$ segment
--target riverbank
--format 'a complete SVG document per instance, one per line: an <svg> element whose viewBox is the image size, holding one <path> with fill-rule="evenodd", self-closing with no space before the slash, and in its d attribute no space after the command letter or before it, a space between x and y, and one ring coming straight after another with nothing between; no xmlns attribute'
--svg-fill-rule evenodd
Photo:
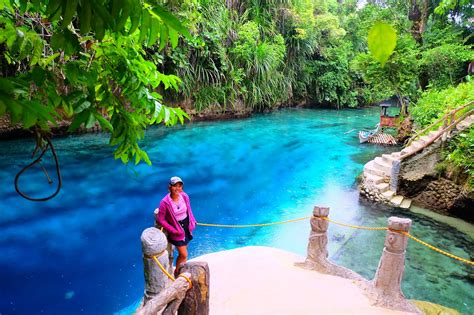
<svg viewBox="0 0 474 315"><path fill-rule="evenodd" d="M414 213L423 215L428 217L434 220L448 225L467 235L474 240L474 224L470 222L466 221L462 219L435 212L431 210L416 206L411 206L409 211Z"/></svg>
<svg viewBox="0 0 474 315"><path fill-rule="evenodd" d="M185 123L188 123L204 121L215 121L235 119L242 119L251 117L255 112L250 109L243 108L232 109L219 109L198 111L194 109L185 109L190 118L189 120L185 120ZM8 115L0 116L0 139L8 139L21 138L31 136L32 133L28 130L24 130L20 124L12 124ZM65 119L60 121L57 126L51 126L51 131L53 135L60 135L58 136L69 134L68 129L71 123L70 120ZM89 128L80 127L73 133L75 134L99 132L102 130L98 122L93 127Z"/></svg>

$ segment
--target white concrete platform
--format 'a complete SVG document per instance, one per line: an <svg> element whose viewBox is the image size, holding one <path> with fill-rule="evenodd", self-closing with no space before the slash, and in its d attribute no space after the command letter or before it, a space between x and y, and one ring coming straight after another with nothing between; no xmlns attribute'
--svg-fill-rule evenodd
<svg viewBox="0 0 474 315"><path fill-rule="evenodd" d="M208 262L211 276L210 281L210 314L231 314L411 314L406 312L395 311L370 305L369 301L362 291L352 280L321 274L315 271L310 271L294 266L294 262L303 262L304 258L295 254L278 249L268 247L252 246L200 256L192 260Z"/></svg>

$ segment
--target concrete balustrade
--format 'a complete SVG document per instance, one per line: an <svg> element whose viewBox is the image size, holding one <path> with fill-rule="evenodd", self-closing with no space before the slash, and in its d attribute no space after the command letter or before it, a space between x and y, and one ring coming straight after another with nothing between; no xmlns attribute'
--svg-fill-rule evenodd
<svg viewBox="0 0 474 315"><path fill-rule="evenodd" d="M377 271L372 281L367 280L352 270L336 265L328 260L327 242L328 238L327 233L329 221L323 219L329 216L329 208L316 206L313 211L313 218L311 218L311 228L306 260L302 263L294 264L303 268L317 271L323 273L351 279L362 288L364 293L374 305L413 313L422 313L411 303L405 299L401 289L401 283L405 267L405 255L407 246L408 238L400 232L409 232L411 224L411 220L402 218L392 217L388 218L388 228L384 246Z"/></svg>
<svg viewBox="0 0 474 315"><path fill-rule="evenodd" d="M329 208L316 206L313 211L313 216L310 221L311 227L307 252L307 257L304 263L296 263L295 265L306 269L315 270L321 273L333 275L345 278L357 280L363 280L363 278L358 274L349 269L335 264L328 260L328 255L327 246L328 238L327 233L329 222L323 219L329 215Z"/></svg>
<svg viewBox="0 0 474 315"><path fill-rule="evenodd" d="M405 267L405 258L408 241L408 237L400 232L409 232L412 222L410 219L394 217L388 218L388 228L384 244L384 247L374 279L370 283L370 290L375 300L375 305L410 312L420 312L411 302L406 299L401 289L401 284Z"/></svg>

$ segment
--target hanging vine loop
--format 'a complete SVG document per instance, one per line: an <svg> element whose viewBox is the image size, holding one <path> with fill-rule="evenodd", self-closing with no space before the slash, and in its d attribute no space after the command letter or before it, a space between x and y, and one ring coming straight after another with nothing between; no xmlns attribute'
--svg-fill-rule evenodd
<svg viewBox="0 0 474 315"><path fill-rule="evenodd" d="M14 183L16 192L21 196L26 199L32 201L46 201L51 199L55 197L59 192L62 186L62 180L58 158L53 144L49 136L42 133L38 131L35 131L35 136L36 144L32 154L33 159L38 151L41 150L39 157L29 164L24 167L19 171L15 177ZM44 166L41 163L43 156L50 147L55 163L55 165L58 182L57 183L57 187L55 192L49 196L41 198L37 198L31 197L24 193L19 187L19 180L22 174L27 170L36 164L40 166L47 179L48 183L51 185L53 182Z"/></svg>

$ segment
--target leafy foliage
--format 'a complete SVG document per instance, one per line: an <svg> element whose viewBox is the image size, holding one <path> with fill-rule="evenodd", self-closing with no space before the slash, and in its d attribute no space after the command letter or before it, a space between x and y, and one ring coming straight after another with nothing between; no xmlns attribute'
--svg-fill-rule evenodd
<svg viewBox="0 0 474 315"><path fill-rule="evenodd" d="M443 116L450 110L458 107L470 101L474 100L474 81L464 83L460 84L456 87L451 87L441 90L432 89L423 93L419 99L415 107L411 108L411 115L416 125L420 128L422 128L430 124Z"/></svg>
<svg viewBox="0 0 474 315"><path fill-rule="evenodd" d="M447 149L446 160L450 162L460 169L468 175L468 184L471 188L474 188L474 128L472 127L458 135L449 143L449 147Z"/></svg>
<svg viewBox="0 0 474 315"><path fill-rule="evenodd" d="M25 127L46 130L65 119L72 120L71 129L98 124L111 132L111 144L116 146L115 156L125 162L132 159L150 161L137 144L148 125L163 122L169 125L182 121L188 116L181 109L166 107L163 103L180 104L189 112L208 110L221 111L238 106L260 111L286 104L301 104L340 108L371 104L395 95L402 99L408 96L414 104L422 94L418 109L414 109L417 122L422 125L431 121L444 102L439 91L467 80L466 63L474 58L469 41L469 29L464 22L471 9L462 2L460 7L452 7L452 1L441 1L435 16L432 6L423 10L424 20L410 16L411 8L409 2L394 0L370 3L357 8L358 1L316 0L226 1L212 0L154 1L132 0L50 0L22 1L0 1L0 50L2 54L0 65L0 115L7 114ZM374 45L371 28L379 22L390 23L397 38L393 52L382 44L375 44L384 56L381 63L369 51ZM422 41L414 37L413 30L419 21L423 21ZM387 39L387 32L380 31L378 38Z"/></svg>
<svg viewBox="0 0 474 315"><path fill-rule="evenodd" d="M465 45L462 31L459 27L451 25L446 25L435 20L434 22L429 24L424 36L424 48L420 62L421 70L428 75L429 86L437 89L441 89L453 85L457 85L464 74L466 70L465 63L474 59L474 52L471 45Z"/></svg>
<svg viewBox="0 0 474 315"><path fill-rule="evenodd" d="M126 163L133 158L137 164L142 160L150 164L147 154L139 148L138 141L143 138L145 129L148 125L163 122L170 125L183 121L188 115L179 108L169 108L161 104L162 98L157 88L178 88L179 78L172 75L165 75L157 70L156 65L147 59L141 43L151 46L159 39L159 50L169 43L173 46L177 45L180 33L189 37L189 33L177 19L160 6L143 3L139 0L107 1L69 1L51 0L47 1L2 1L0 46L4 52L4 61L1 66L0 115L9 114L13 123L21 123L24 128L33 128L48 132L51 126L56 126L64 119L72 120L69 130L73 131L82 125L88 129L97 123L111 133L110 144L116 146L115 157Z"/></svg>
<svg viewBox="0 0 474 315"><path fill-rule="evenodd" d="M413 39L408 35L404 35L399 37L395 51L384 67L369 54L362 53L355 57L351 65L353 69L361 74L364 80L370 87L373 92L371 101L376 102L395 95L401 98L404 96L416 97L418 82L418 62L415 58L419 52Z"/></svg>

